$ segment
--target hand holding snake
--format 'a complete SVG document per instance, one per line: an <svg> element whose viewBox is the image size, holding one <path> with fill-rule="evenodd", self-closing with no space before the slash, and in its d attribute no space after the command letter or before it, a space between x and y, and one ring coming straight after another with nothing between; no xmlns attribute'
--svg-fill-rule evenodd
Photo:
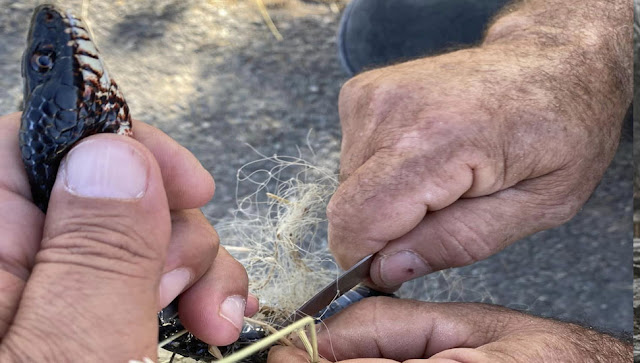
<svg viewBox="0 0 640 363"><path fill-rule="evenodd" d="M0 166L4 172L0 177L0 214L3 236L0 246L0 284L3 290L0 313L0 361L41 361L56 357L67 359L90 356L98 360L123 360L154 356L157 342L157 311L182 292L180 307L184 325L209 343L221 345L232 343L237 337L243 313L253 314L257 309L257 300L247 296L247 280L245 270L219 245L216 233L197 209L210 200L214 187L213 179L191 154L157 129L137 121L135 138L104 134L85 137L100 131L130 134L130 118L122 97L97 58L91 57L92 44L85 39L81 22L49 6L41 6L35 13L23 62L25 77L25 113L0 117ZM17 140L20 117L22 121L20 144ZM109 86L107 95L96 87Z"/></svg>

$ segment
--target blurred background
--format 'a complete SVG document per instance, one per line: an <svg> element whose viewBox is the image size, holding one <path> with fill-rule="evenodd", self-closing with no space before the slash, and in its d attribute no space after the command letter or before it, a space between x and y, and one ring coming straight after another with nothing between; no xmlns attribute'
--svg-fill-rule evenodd
<svg viewBox="0 0 640 363"><path fill-rule="evenodd" d="M93 0L84 4L98 45L113 77L122 88L134 117L158 127L189 149L216 178L216 195L203 211L214 225L227 218L235 207L236 171L244 164L261 157L253 149L265 155L297 155L309 140L321 163L337 170L339 162L340 131L337 103L340 87L348 78L341 68L337 57L336 34L341 12L347 2L339 0L263 0L278 33L271 31L255 0ZM621 143L617 154L600 185L578 216L564 226L537 234L515 244L489 259L470 266L432 275L409 284L403 288L402 295L431 300L457 300L490 302L548 317L577 322L612 332L632 334L632 196L633 174L632 143L628 140ZM42 1L0 0L0 114L17 111L22 97L20 62L32 9ZM82 1L53 1L81 15Z"/></svg>

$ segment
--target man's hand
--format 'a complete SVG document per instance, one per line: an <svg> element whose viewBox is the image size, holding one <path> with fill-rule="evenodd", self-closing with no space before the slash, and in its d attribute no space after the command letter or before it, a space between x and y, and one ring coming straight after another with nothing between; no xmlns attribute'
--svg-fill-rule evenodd
<svg viewBox="0 0 640 363"><path fill-rule="evenodd" d="M576 213L594 189L612 158L618 142L621 122L631 100L631 3L622 1L553 1L531 0L502 17L489 29L485 42L478 47L371 71L357 76L345 84L340 95L340 115L343 133L341 164L341 184L328 206L330 248L343 268L349 267L366 255L378 252L371 269L371 280L380 288L391 289L410 279L441 269L469 264L487 257L526 235L564 223Z"/></svg>
<svg viewBox="0 0 640 363"><path fill-rule="evenodd" d="M594 362L623 363L632 361L632 346L606 335L573 324L563 323L531 316L498 306L468 303L430 303L379 297L365 299L319 325L318 341L321 356L332 361L342 361L351 363L414 362L451 363L575 363ZM309 362L307 353L294 347L275 347L270 351L268 363L280 363Z"/></svg>
<svg viewBox="0 0 640 363"><path fill-rule="evenodd" d="M19 113L0 117L0 292L0 361L66 361L88 359L98 361L124 361L155 356L157 343L157 312L183 291L180 302L180 315L185 325L199 337L213 344L226 345L237 339L244 313L253 314L257 309L256 298L247 298L247 277L244 268L219 246L217 234L197 209L213 197L213 179L191 154L157 129L140 122L135 123L136 139L104 134L92 136L76 145L64 159L53 190L46 216L31 202L30 189L19 152L18 141Z"/></svg>

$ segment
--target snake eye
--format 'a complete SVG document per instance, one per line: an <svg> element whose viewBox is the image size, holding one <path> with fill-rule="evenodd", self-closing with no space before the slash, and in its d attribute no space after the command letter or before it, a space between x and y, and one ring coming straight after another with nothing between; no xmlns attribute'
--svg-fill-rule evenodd
<svg viewBox="0 0 640 363"><path fill-rule="evenodd" d="M53 60L50 54L35 53L31 59L31 64L33 69L39 72L43 73L49 71L53 66Z"/></svg>

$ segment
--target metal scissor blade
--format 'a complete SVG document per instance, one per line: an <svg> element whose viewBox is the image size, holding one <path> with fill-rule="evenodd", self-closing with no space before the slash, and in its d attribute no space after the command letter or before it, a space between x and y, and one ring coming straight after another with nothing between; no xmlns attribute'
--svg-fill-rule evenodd
<svg viewBox="0 0 640 363"><path fill-rule="evenodd" d="M314 316L329 305L332 301L353 288L368 277L373 255L368 255L344 273L336 280L324 288L300 307L287 321L292 322L298 320L306 316Z"/></svg>

